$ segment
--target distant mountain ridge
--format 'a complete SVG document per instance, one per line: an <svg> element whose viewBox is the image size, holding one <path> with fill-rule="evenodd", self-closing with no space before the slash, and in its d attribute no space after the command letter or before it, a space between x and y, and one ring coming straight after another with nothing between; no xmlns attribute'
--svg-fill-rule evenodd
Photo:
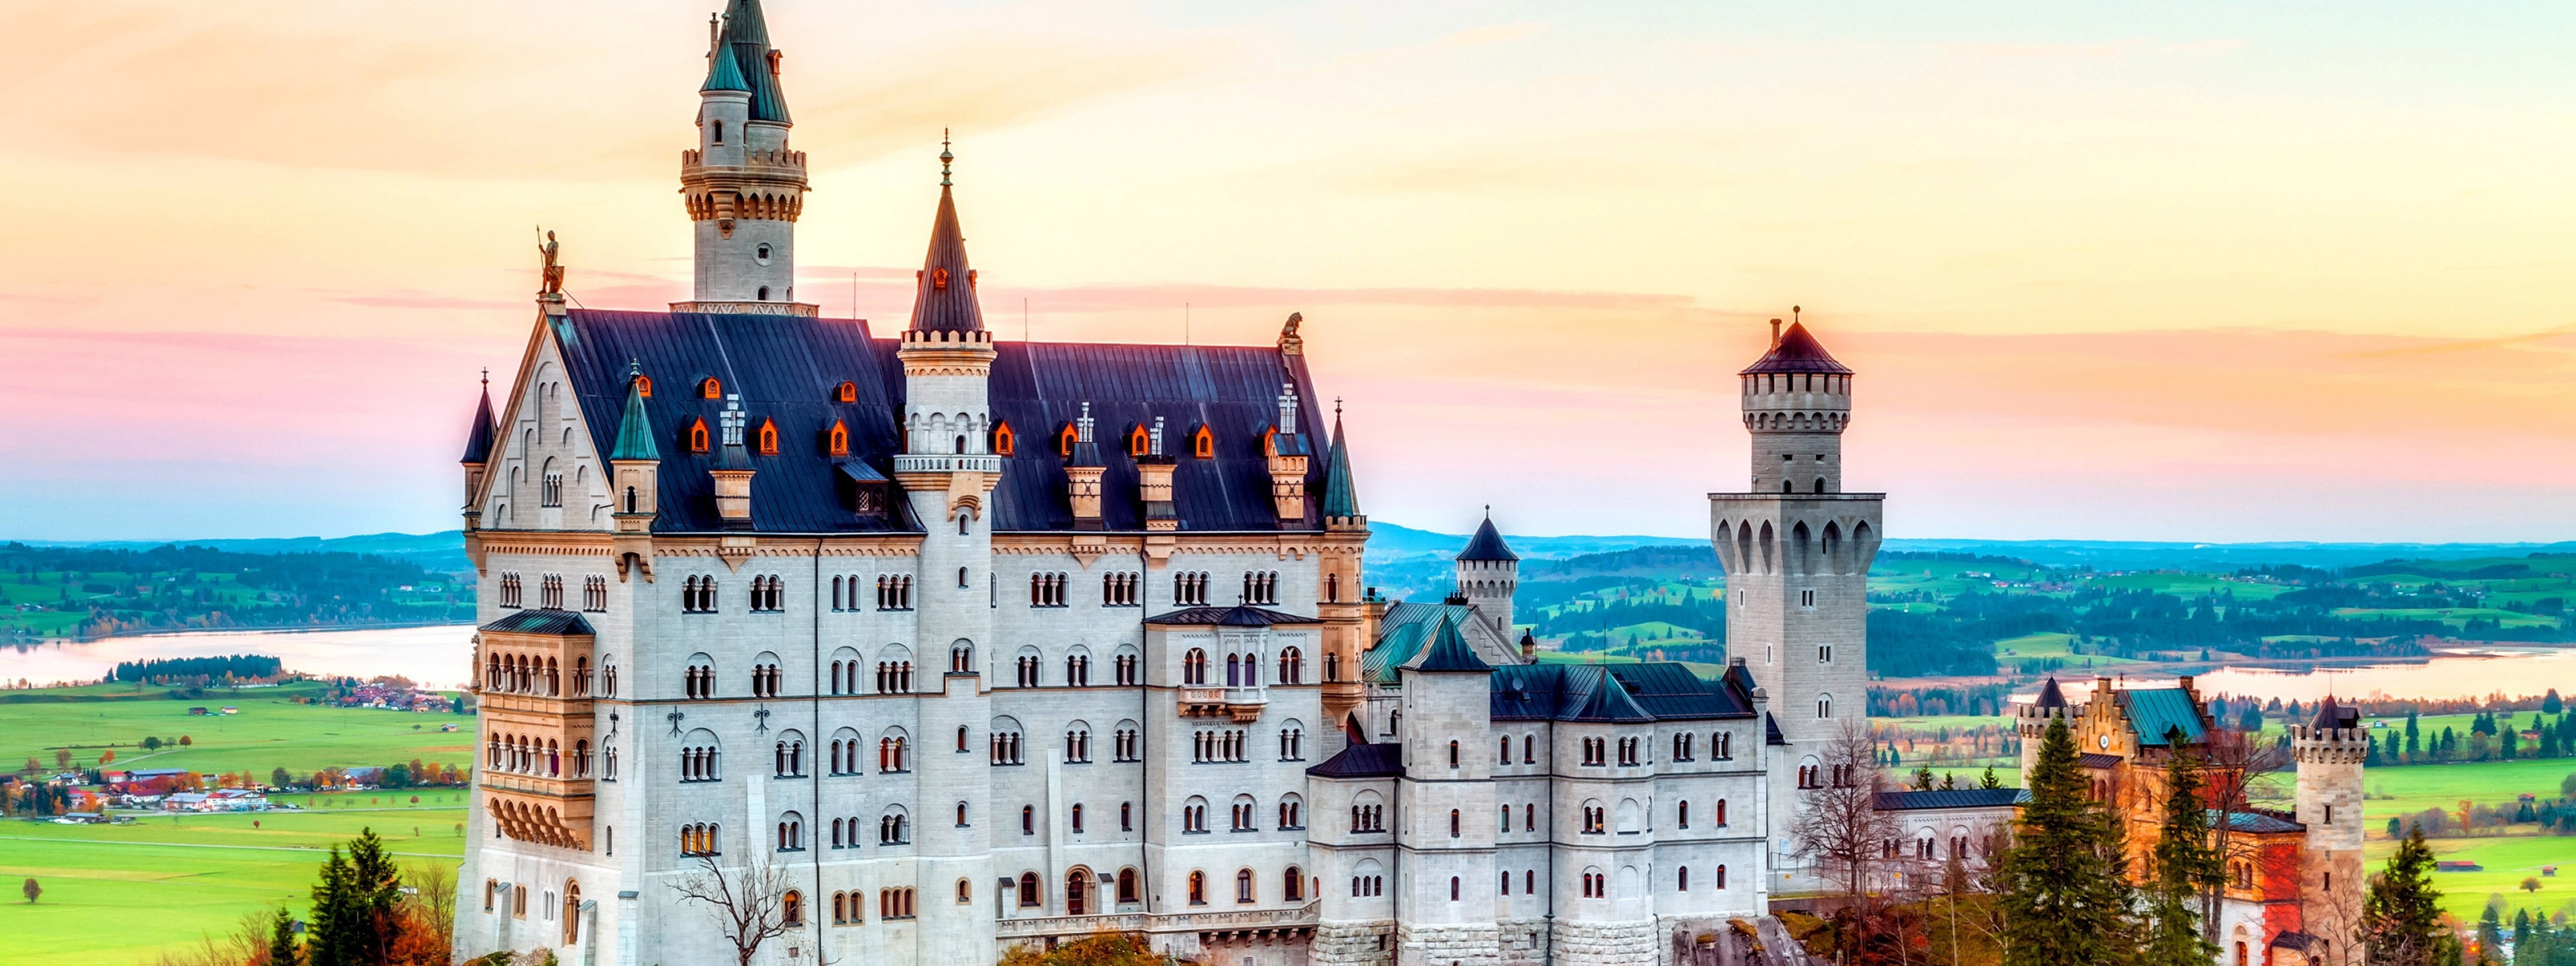
<svg viewBox="0 0 2576 966"><path fill-rule="evenodd" d="M234 553L269 554L338 552L374 555L411 562L429 571L454 574L472 569L463 549L461 530L424 534L384 533L331 538L318 537L94 541L18 541L30 546L102 549L144 550L165 545L198 546Z"/></svg>

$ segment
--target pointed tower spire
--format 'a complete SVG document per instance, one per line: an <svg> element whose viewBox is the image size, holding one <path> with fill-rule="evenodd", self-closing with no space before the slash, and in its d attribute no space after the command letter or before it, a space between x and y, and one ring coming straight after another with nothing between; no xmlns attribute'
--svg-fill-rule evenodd
<svg viewBox="0 0 2576 966"><path fill-rule="evenodd" d="M460 462L472 466L481 466L487 462L497 433L489 391L488 368L483 373L481 394L472 424L469 428L469 438Z"/></svg>
<svg viewBox="0 0 2576 966"><path fill-rule="evenodd" d="M770 44L762 9L758 0L731 0L725 13L715 62L711 67L707 90L742 90L751 93L750 120L787 124L791 122L779 82L778 53ZM718 73L728 62L729 53L737 87L718 87Z"/></svg>
<svg viewBox="0 0 2576 966"><path fill-rule="evenodd" d="M1336 518L1353 519L1363 517L1356 495L1356 487L1345 442L1341 403L1337 398L1334 413L1335 417L1328 455L1322 511L1328 522Z"/></svg>
<svg viewBox="0 0 2576 966"><path fill-rule="evenodd" d="M968 263L962 231L954 204L949 165L954 157L943 137L941 193L924 267L918 274L916 303L909 329L927 332L983 332L980 308L975 292L976 275Z"/></svg>
<svg viewBox="0 0 2576 966"><path fill-rule="evenodd" d="M629 391L617 437L609 457L610 461L631 460L659 460L658 446L652 433L643 398L640 363L630 361Z"/></svg>

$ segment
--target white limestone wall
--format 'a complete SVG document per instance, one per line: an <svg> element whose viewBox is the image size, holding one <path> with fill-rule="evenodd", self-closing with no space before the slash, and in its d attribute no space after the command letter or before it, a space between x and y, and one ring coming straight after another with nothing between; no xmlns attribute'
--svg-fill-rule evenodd
<svg viewBox="0 0 2576 966"><path fill-rule="evenodd" d="M515 406L498 412L501 454L486 468L491 484L483 504L482 527L489 529L573 530L606 531L612 523L606 465L597 453L555 341L541 336L535 360L513 394ZM558 474L563 480L559 505L547 506L545 479ZM527 583L527 606L537 606L537 585Z"/></svg>

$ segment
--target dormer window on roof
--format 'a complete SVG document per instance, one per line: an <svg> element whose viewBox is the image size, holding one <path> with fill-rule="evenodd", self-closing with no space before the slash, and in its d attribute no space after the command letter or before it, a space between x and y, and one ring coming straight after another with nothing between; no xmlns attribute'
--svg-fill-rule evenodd
<svg viewBox="0 0 2576 966"><path fill-rule="evenodd" d="M854 382L848 381L842 381L836 388L834 392L835 401L843 403L855 403L858 398L857 388Z"/></svg>
<svg viewBox="0 0 2576 966"><path fill-rule="evenodd" d="M634 386L640 396L650 398L653 394L652 379L639 373L632 376Z"/></svg>
<svg viewBox="0 0 2576 966"><path fill-rule="evenodd" d="M947 268L931 268L931 282L934 290L947 290L950 275Z"/></svg>
<svg viewBox="0 0 2576 966"><path fill-rule="evenodd" d="M1007 457L1015 455L1016 443L1015 434L1006 421L998 421L992 433L991 450L994 454Z"/></svg>
<svg viewBox="0 0 2576 966"><path fill-rule="evenodd" d="M848 432L844 422L836 420L826 432L826 444L828 454L835 457L842 457L850 454Z"/></svg>
<svg viewBox="0 0 2576 966"><path fill-rule="evenodd" d="M1151 453L1150 437L1147 431L1143 426L1139 425L1131 428L1128 438L1128 448L1130 457L1140 457Z"/></svg>
<svg viewBox="0 0 2576 966"><path fill-rule="evenodd" d="M700 397L706 399L721 399L723 395L723 388L719 379L708 377L700 383Z"/></svg>
<svg viewBox="0 0 2576 966"><path fill-rule="evenodd" d="M695 454L704 454L710 451L710 437L709 430L703 418L695 418L684 432L684 445L688 452Z"/></svg>
<svg viewBox="0 0 2576 966"><path fill-rule="evenodd" d="M1059 456L1063 458L1070 458L1079 435L1077 428L1070 422L1061 427L1057 435Z"/></svg>
<svg viewBox="0 0 2576 966"><path fill-rule="evenodd" d="M773 420L765 418L756 431L756 451L762 455L775 455L779 452L778 441L778 432Z"/></svg>
<svg viewBox="0 0 2576 966"><path fill-rule="evenodd" d="M1201 459L1214 458L1215 438L1210 428L1203 424L1196 429L1192 435L1192 450L1195 457Z"/></svg>

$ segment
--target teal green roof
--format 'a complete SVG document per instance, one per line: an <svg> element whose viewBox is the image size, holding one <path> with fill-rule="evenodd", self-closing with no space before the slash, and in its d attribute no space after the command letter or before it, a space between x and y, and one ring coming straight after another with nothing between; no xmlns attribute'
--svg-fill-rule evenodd
<svg viewBox="0 0 2576 966"><path fill-rule="evenodd" d="M2164 746L2169 733L2179 729L2186 743L2199 744L2205 739L2206 733L2199 711L2189 693L2178 688L2134 689L2117 692L2134 729L2140 746Z"/></svg>
<svg viewBox="0 0 2576 966"><path fill-rule="evenodd" d="M1362 655L1362 670L1366 679L1385 685L1400 684L1397 669L1410 661L1431 643L1439 628L1445 624L1465 619L1470 611L1466 605L1400 602L1391 606L1380 622L1378 641Z"/></svg>
<svg viewBox="0 0 2576 966"><path fill-rule="evenodd" d="M719 44L715 53L708 77L701 88L701 92L716 91L736 91L748 93L753 89L745 78L733 53L733 44Z"/></svg>
<svg viewBox="0 0 2576 966"><path fill-rule="evenodd" d="M1429 647L1415 660L1405 665L1416 672L1431 672L1488 673L1493 668L1476 655L1464 641L1454 620L1444 618L1439 624Z"/></svg>
<svg viewBox="0 0 2576 966"><path fill-rule="evenodd" d="M659 460L658 447L652 434L643 399L640 379L630 376L628 397L616 440L609 458L613 460Z"/></svg>
<svg viewBox="0 0 2576 966"><path fill-rule="evenodd" d="M1326 517L1355 517L1361 515L1340 417L1337 410L1329 449L1322 512Z"/></svg>

